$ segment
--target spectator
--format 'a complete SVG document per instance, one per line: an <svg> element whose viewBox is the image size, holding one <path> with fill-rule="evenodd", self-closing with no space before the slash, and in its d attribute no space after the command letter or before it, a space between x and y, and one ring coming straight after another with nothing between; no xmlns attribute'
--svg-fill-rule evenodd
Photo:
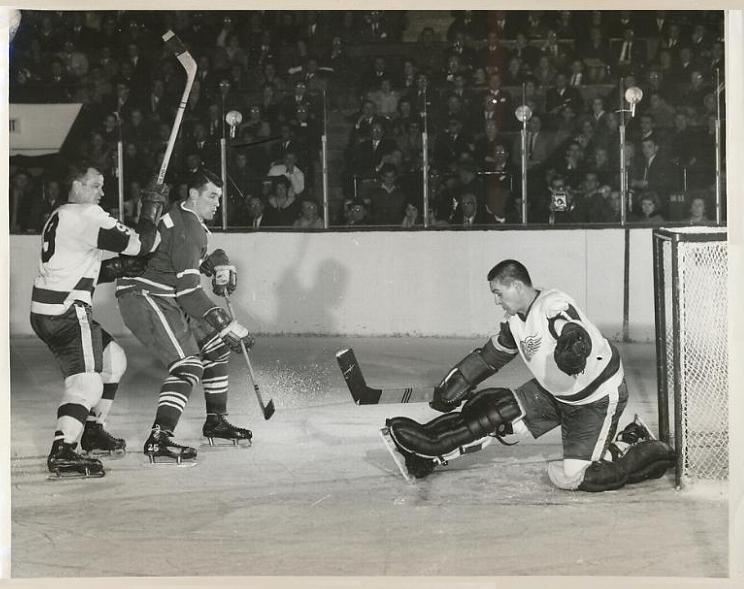
<svg viewBox="0 0 744 589"><path fill-rule="evenodd" d="M585 209L583 200L579 194L573 190L564 177L559 173L552 178L548 189L548 198L549 224L578 223L582 223L586 221Z"/></svg>
<svg viewBox="0 0 744 589"><path fill-rule="evenodd" d="M481 206L477 197L473 192L464 191L459 200L459 205L456 210L452 219L451 224L457 226L461 226L465 228L470 228L476 225L488 225L492 224L492 219L485 211L484 207Z"/></svg>
<svg viewBox="0 0 744 589"><path fill-rule="evenodd" d="M382 122L374 122L371 127L369 138L362 141L354 146L352 154L352 173L361 178L375 177L380 170L384 162L384 158L390 154L397 147L394 141L386 137L383 127Z"/></svg>
<svg viewBox="0 0 744 589"><path fill-rule="evenodd" d="M70 102L72 95L72 82L65 72L63 63L58 59L53 59L50 64L49 72L45 81L44 98L45 102L58 103Z"/></svg>
<svg viewBox="0 0 744 589"><path fill-rule="evenodd" d="M546 55L541 55L538 60L537 65L532 74L535 78L540 86L546 88L553 85L557 72L556 68L552 64L549 57Z"/></svg>
<svg viewBox="0 0 744 589"><path fill-rule="evenodd" d="M319 216L317 203L313 199L305 197L300 201L300 215L294 223L294 228L315 229L323 229L323 221Z"/></svg>
<svg viewBox="0 0 744 589"><path fill-rule="evenodd" d="M664 222L664 217L660 214L661 206L659 195L654 191L649 190L641 192L639 199L639 213L634 217L633 221L637 222L658 223Z"/></svg>
<svg viewBox="0 0 744 589"><path fill-rule="evenodd" d="M641 191L651 191L660 199L665 199L671 190L675 188L677 183L673 169L669 161L659 154L659 146L652 137L642 142L643 165L639 166L635 177L630 182L631 187Z"/></svg>
<svg viewBox="0 0 744 589"><path fill-rule="evenodd" d="M536 114L531 117L527 123L527 136L526 141L528 169L532 169L543 165L551 155L554 149L554 139L550 133L543 130L541 117ZM521 168L521 134L515 138L512 149L513 159L512 166Z"/></svg>
<svg viewBox="0 0 744 589"><path fill-rule="evenodd" d="M369 195L371 215L372 219L376 225L399 225L401 218L401 214L403 210L406 196L397 183L397 170L392 164L384 164L380 170L379 177L376 187L371 191Z"/></svg>
<svg viewBox="0 0 744 589"><path fill-rule="evenodd" d="M473 157L476 164L480 169L488 171L493 169L495 164L496 159L495 152L497 145L501 145L503 141L499 134L495 120L491 119L486 121L481 134L476 141L474 146Z"/></svg>
<svg viewBox="0 0 744 589"><path fill-rule="evenodd" d="M33 192L34 188L29 175L26 171L20 170L11 178L10 187L10 212L9 216L10 224L10 232L15 234L26 232L32 225L30 217L30 213L35 199Z"/></svg>
<svg viewBox="0 0 744 589"><path fill-rule="evenodd" d="M269 170L267 175L270 177L282 176L287 178L291 184L293 196L298 197L305 191L305 179L304 174L301 169L297 167L297 155L293 152L289 151L284 154L282 163L273 165ZM271 201L268 206L272 206Z"/></svg>
<svg viewBox="0 0 744 589"><path fill-rule="evenodd" d="M502 80L500 74L493 74L489 77L487 98L493 104L494 114L494 118L496 119L499 129L506 130L513 128L516 124L511 121L515 121L513 102L510 93L501 87Z"/></svg>
<svg viewBox="0 0 744 589"><path fill-rule="evenodd" d="M277 74L275 62L269 61L264 63L262 69L262 73L258 80L259 85L264 88L268 86L272 88L277 94L283 93L286 89L287 85L284 79Z"/></svg>
<svg viewBox="0 0 744 589"><path fill-rule="evenodd" d="M62 51L58 54L58 58L62 61L66 75L72 80L79 81L88 73L89 65L89 61L87 55L83 52L77 49L73 40L68 38L64 42Z"/></svg>
<svg viewBox="0 0 744 589"><path fill-rule="evenodd" d="M687 222L691 225L708 225L713 222L708 218L706 200L704 196L699 195L691 197L689 208L689 215Z"/></svg>
<svg viewBox="0 0 744 589"><path fill-rule="evenodd" d="M616 75L624 76L630 74L640 67L644 60L644 50L641 42L635 39L635 32L633 28L627 27L622 32L622 40L619 46L619 50L615 55L614 70Z"/></svg>
<svg viewBox="0 0 744 589"><path fill-rule="evenodd" d="M132 179L125 188L125 193L123 213L123 219L125 224L131 227L136 227L139 220L141 205L141 192L142 186L140 181L136 179Z"/></svg>
<svg viewBox="0 0 744 589"><path fill-rule="evenodd" d="M591 157L587 163L587 171L596 174L598 181L601 185L608 185L612 186L618 183L617 178L619 171L615 170L608 156L607 148L601 146L596 146L591 153Z"/></svg>
<svg viewBox="0 0 744 589"><path fill-rule="evenodd" d="M649 104L646 112L656 123L659 129L670 129L674 123L675 111L673 107L667 103L660 93L656 92L649 93Z"/></svg>
<svg viewBox="0 0 744 589"><path fill-rule="evenodd" d="M349 143L352 149L358 141L362 140L370 135L373 123L380 122L378 115L376 104L370 100L365 100L362 105L355 124L353 128Z"/></svg>
<svg viewBox="0 0 744 589"><path fill-rule="evenodd" d="M478 54L476 60L477 65L485 69L489 74L494 73L499 73L505 69L507 61L507 53L502 46L500 42L500 37L497 31L493 30L488 31L486 44Z"/></svg>
<svg viewBox="0 0 744 589"><path fill-rule="evenodd" d="M367 99L375 104L377 113L382 116L387 118L391 118L397 113L398 103L400 98L398 92L392 89L391 81L389 77L384 77L379 80L379 86L375 90L368 92Z"/></svg>
<svg viewBox="0 0 744 589"><path fill-rule="evenodd" d="M400 226L404 228L411 228L423 225L423 220L419 208L418 203L408 199L405 204L404 215Z"/></svg>
<svg viewBox="0 0 744 589"><path fill-rule="evenodd" d="M509 154L506 148L503 144L497 143L494 149L494 162L489 174L486 175L486 193L484 205L486 210L493 218L496 222L501 223L506 222L509 203L512 199L512 183L514 180L514 175L513 168L509 168Z"/></svg>
<svg viewBox="0 0 744 589"><path fill-rule="evenodd" d="M446 132L437 136L434 151L434 162L438 169L444 171L452 171L456 169L458 165L464 161L471 159L471 155L470 138L464 135L462 131L463 125L459 119L455 118L451 118L448 123Z"/></svg>
<svg viewBox="0 0 744 589"><path fill-rule="evenodd" d="M249 196L247 203L247 216L250 227L258 229L264 225L264 213L265 205L262 199L257 196Z"/></svg>
<svg viewBox="0 0 744 589"><path fill-rule="evenodd" d="M363 226L368 224L368 216L367 207L363 200L359 199L354 199L345 203L344 211L345 215L345 222L346 226Z"/></svg>
<svg viewBox="0 0 744 589"><path fill-rule="evenodd" d="M583 106L583 99L580 92L577 88L568 86L567 83L567 77L564 73L560 72L555 76L555 86L547 90L545 100L545 112L553 116L557 115L560 111L567 107L571 108L574 113L580 112Z"/></svg>
<svg viewBox="0 0 744 589"><path fill-rule="evenodd" d="M299 214L299 202L296 198L292 188L292 184L288 178L282 175L276 177L272 183L272 193L267 200L262 226L272 227L283 226L292 227Z"/></svg>

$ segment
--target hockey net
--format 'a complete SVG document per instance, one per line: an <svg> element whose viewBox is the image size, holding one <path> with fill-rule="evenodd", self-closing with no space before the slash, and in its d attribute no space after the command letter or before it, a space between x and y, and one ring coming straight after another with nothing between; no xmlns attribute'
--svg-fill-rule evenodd
<svg viewBox="0 0 744 589"><path fill-rule="evenodd" d="M659 429L661 439L672 443L677 453L676 481L678 488L694 480L726 481L728 477L728 358L727 331L727 253L726 228L692 228L657 229L653 233L657 367L659 402Z"/></svg>

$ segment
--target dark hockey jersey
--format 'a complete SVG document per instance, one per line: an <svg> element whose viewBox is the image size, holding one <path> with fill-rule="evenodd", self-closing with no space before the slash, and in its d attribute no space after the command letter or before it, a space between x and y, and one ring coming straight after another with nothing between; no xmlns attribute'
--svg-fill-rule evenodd
<svg viewBox="0 0 744 589"><path fill-rule="evenodd" d="M149 260L146 271L141 276L120 278L117 282L116 291L117 296L130 289L138 289L154 296L175 298L184 311L191 317L200 318L210 309L216 306L202 289L200 267L207 254L207 238L209 231L197 215L193 211L186 207L184 202L180 201L173 204L167 213L161 217L158 227L161 238L159 247Z"/></svg>

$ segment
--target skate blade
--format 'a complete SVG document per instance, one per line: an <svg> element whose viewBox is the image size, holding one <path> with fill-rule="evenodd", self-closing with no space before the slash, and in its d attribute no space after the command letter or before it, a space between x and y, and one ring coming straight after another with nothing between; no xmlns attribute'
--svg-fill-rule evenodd
<svg viewBox="0 0 744 589"><path fill-rule="evenodd" d="M222 438L214 438L206 437L207 443L205 444L201 444L202 447L250 447L252 443L251 439L241 438L232 438L228 439Z"/></svg>
<svg viewBox="0 0 744 589"><path fill-rule="evenodd" d="M413 476L409 474L405 465L403 457L397 450L394 441L393 441L388 427L384 427L380 429L380 435L384 443L386 448L392 457L401 474L408 483L413 483L415 480Z"/></svg>
<svg viewBox="0 0 744 589"><path fill-rule="evenodd" d="M189 468L196 466L197 464L196 459L178 459L167 457L156 457L148 455L148 461L144 463L144 466L154 468L166 467Z"/></svg>
<svg viewBox="0 0 744 589"><path fill-rule="evenodd" d="M105 450L90 450L92 451L83 452L83 455L93 458L98 458L115 459L115 460L123 458L126 454L126 450L107 451Z"/></svg>
<svg viewBox="0 0 744 589"><path fill-rule="evenodd" d="M56 471L49 474L47 478L53 481L80 479L95 479L105 477L105 471L103 471L80 473L82 472L72 472Z"/></svg>
<svg viewBox="0 0 744 589"><path fill-rule="evenodd" d="M655 435L653 433L651 429L640 417L637 413L634 416L634 422L636 422L646 429L649 435L649 439L653 440L657 439Z"/></svg>

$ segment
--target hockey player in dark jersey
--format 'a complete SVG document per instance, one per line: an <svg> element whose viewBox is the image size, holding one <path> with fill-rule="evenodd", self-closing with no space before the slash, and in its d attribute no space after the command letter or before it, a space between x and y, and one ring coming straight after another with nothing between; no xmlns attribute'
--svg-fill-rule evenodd
<svg viewBox="0 0 744 589"><path fill-rule="evenodd" d="M103 428L121 377L126 369L126 357L123 350L92 316L92 295L97 283L112 281L123 273L136 273L144 269L143 258L121 256L102 261L104 251L136 256L146 255L153 251L160 241L155 223L167 199L167 189L152 185L142 193L142 210L136 231L122 225L99 206L103 193L103 176L97 169L81 163L70 170L68 201L53 211L43 229L39 271L33 287L30 319L33 330L50 348L65 377L65 390L57 412L57 426L47 468L59 477L104 476L101 461L89 455L99 453L124 454L125 441L112 436ZM89 456L81 456L76 450L78 441Z"/></svg>
<svg viewBox="0 0 744 589"><path fill-rule="evenodd" d="M626 484L659 477L674 464L674 453L668 445L653 438L647 427L636 418L613 441L628 395L621 359L617 350L588 319L569 295L555 289L541 290L533 286L527 269L517 260L504 260L492 268L487 278L496 303L504 309L506 317L500 331L458 363L435 389L431 407L445 414L423 424L403 416L387 420L387 433L398 452L404 457L409 474L419 478L462 454L480 450L494 440L515 433L528 433L536 438L560 425L564 459L548 463L548 475L553 485L566 490L602 491L619 488ZM513 391L506 388L486 388L476 391L477 385L494 374L517 355L521 357L534 378ZM463 403L462 411L453 411Z"/></svg>
<svg viewBox="0 0 744 589"><path fill-rule="evenodd" d="M158 405L151 433L144 446L144 451L152 463L192 461L196 458L196 449L173 442L173 434L195 384L202 380L208 414L202 432L211 443L216 438L251 441L250 430L233 426L226 419L228 379L227 363L230 350L240 351L242 342L249 348L254 341L246 328L230 317L225 310L210 299L201 287L201 273L211 276L213 289L216 295L229 294L235 287L237 278L235 270L222 250L216 250L207 256L207 236L209 232L203 222L214 218L222 193L220 179L206 170L192 176L186 200L175 202L161 219L158 228L162 241L157 251L149 260L145 272L138 276L121 278L117 283L116 294L122 318L129 329L169 370L160 390Z"/></svg>

